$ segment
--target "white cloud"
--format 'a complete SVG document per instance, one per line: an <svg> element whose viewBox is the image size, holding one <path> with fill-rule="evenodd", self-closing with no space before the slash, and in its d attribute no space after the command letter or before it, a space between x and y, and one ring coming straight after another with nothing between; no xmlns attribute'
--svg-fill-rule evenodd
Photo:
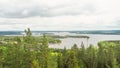
<svg viewBox="0 0 120 68"><path fill-rule="evenodd" d="M119 5L120 1L118 0L0 0L0 30L14 30L12 29L18 30L22 30L28 27L29 27L34 30L90 30L97 29L101 30L108 29L120 29L120 24L118 24L120 19L120 7L119 9L120 3Z"/></svg>

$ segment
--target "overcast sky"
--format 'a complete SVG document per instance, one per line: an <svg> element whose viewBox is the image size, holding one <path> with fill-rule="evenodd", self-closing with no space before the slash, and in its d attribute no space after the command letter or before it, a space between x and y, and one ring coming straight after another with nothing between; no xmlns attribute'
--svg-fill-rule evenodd
<svg viewBox="0 0 120 68"><path fill-rule="evenodd" d="M120 0L0 0L0 30L24 30L24 29L29 27L30 28L33 30L115 30L120 29Z"/></svg>

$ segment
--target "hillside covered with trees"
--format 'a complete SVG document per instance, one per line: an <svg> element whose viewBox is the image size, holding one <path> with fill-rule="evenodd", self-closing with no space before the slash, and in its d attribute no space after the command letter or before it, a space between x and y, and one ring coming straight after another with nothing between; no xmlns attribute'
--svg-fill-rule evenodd
<svg viewBox="0 0 120 68"><path fill-rule="evenodd" d="M94 47L93 45L89 45L89 47L87 48L85 48L84 43L81 43L81 47L79 49L76 44L72 45L74 46L70 48L72 49L65 49L67 48L61 49L56 49L47 47L49 46L48 43L52 42L53 44L56 39L49 41L50 38L45 35L41 36L43 37L38 37L32 36L30 29L26 29L28 30L25 30L26 35L21 37L15 37L17 36L10 38L4 39L3 37L2 41L3 40L0 45L0 68L120 68L120 43L118 42L111 42L113 41L107 42L102 42L98 43L98 48ZM60 40L59 40L55 42L58 42L59 44Z"/></svg>

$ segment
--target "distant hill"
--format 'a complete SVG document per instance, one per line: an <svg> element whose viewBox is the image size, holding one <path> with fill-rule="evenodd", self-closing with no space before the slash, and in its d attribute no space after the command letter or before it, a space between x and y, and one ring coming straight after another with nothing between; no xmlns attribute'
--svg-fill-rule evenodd
<svg viewBox="0 0 120 68"><path fill-rule="evenodd" d="M88 31L87 30L83 31L33 31L31 32L35 35L46 34L53 34L54 36L54 32L66 32L80 34L101 34L114 35L120 35L120 30L92 30ZM24 31L0 31L0 35L24 35Z"/></svg>

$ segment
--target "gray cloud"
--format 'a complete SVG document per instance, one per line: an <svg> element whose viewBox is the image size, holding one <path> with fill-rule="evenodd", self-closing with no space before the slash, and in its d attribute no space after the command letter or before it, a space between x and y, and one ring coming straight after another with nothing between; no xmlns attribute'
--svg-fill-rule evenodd
<svg viewBox="0 0 120 68"><path fill-rule="evenodd" d="M31 29L40 30L38 29L45 30L80 30L89 29L87 30L94 29L120 29L120 18L120 10L119 5L120 7L120 1L116 0L95 0L51 0L53 1L49 0L0 0L0 29L14 30L15 29L24 29L30 27Z"/></svg>
<svg viewBox="0 0 120 68"><path fill-rule="evenodd" d="M0 25L12 25L16 24L16 23L4 22L0 22Z"/></svg>
<svg viewBox="0 0 120 68"><path fill-rule="evenodd" d="M48 10L44 9L46 8L36 7L31 7L29 8L16 8L6 9L2 9L0 10L1 14L0 12L0 17L9 18L23 18L28 17L41 16L48 16ZM9 7L8 6L8 8L9 8Z"/></svg>
<svg viewBox="0 0 120 68"><path fill-rule="evenodd" d="M75 15L79 15L86 14L84 15L92 14L96 11L96 7L95 9L94 5L90 4L78 5L72 4L74 5L61 5L52 7L48 6L39 5L37 4L38 5L28 6L23 6L21 7L17 6L17 4L14 6L10 6L9 8L9 5L5 7L1 6L0 7L0 17L3 18L1 17L6 18L20 18L33 17L37 16L44 17L51 17L65 15L73 15L71 16Z"/></svg>

